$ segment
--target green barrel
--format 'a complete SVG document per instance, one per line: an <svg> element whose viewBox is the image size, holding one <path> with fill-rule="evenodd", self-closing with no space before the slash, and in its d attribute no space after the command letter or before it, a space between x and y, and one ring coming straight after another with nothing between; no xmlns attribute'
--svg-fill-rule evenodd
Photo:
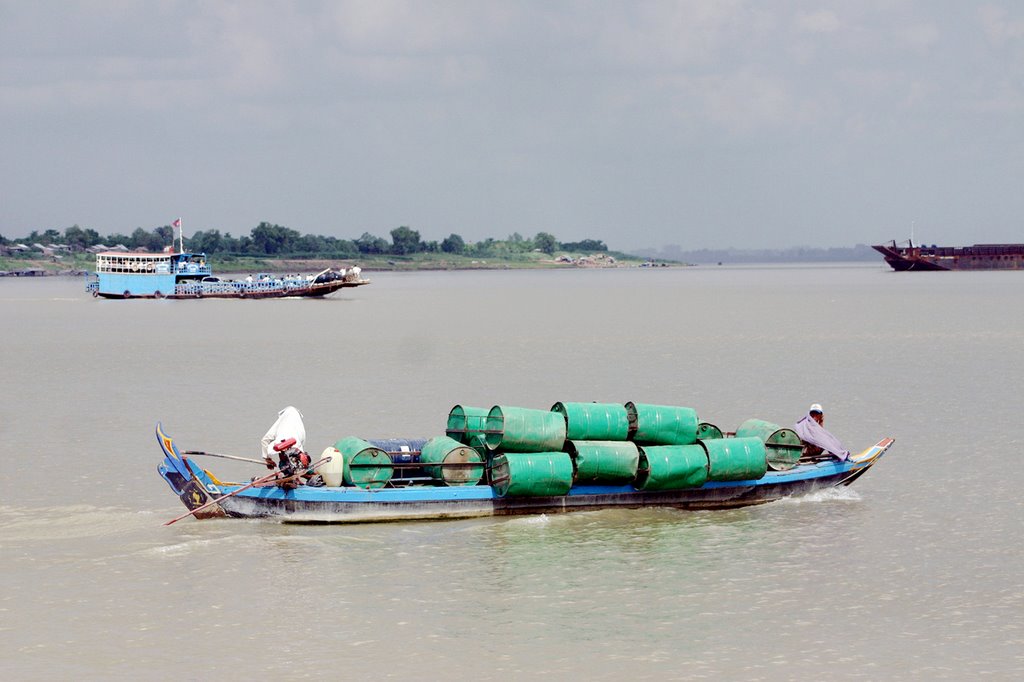
<svg viewBox="0 0 1024 682"><path fill-rule="evenodd" d="M757 437L714 439L701 442L707 452L709 463L708 481L729 481L756 480L762 478L767 470L766 452L764 443Z"/></svg>
<svg viewBox="0 0 1024 682"><path fill-rule="evenodd" d="M554 412L534 409L496 405L489 410L486 425L486 444L489 449L510 452L546 452L559 451L563 448L566 437L566 423L562 415Z"/></svg>
<svg viewBox="0 0 1024 682"><path fill-rule="evenodd" d="M496 493L500 496L559 496L567 494L572 486L573 469L570 457L566 452L548 452L530 453L509 452L496 455L492 461L491 474L491 481Z"/></svg>
<svg viewBox="0 0 1024 682"><path fill-rule="evenodd" d="M343 480L346 485L352 485L369 489L380 488L389 482L393 474L392 460L384 450L373 446L364 440L354 437L348 437L336 442L334 447L342 453L344 460Z"/></svg>
<svg viewBox="0 0 1024 682"><path fill-rule="evenodd" d="M484 431L489 409L469 406L455 405L450 411L447 423L446 435L465 444L469 444L473 435Z"/></svg>
<svg viewBox="0 0 1024 682"><path fill-rule="evenodd" d="M428 475L450 486L477 485L484 475L484 458L473 448L446 436L439 436L430 440L422 446L419 460Z"/></svg>
<svg viewBox="0 0 1024 682"><path fill-rule="evenodd" d="M568 440L565 447L573 462L575 473L575 483L627 484L635 479L639 461L639 450L635 443L627 441L596 441Z"/></svg>
<svg viewBox="0 0 1024 682"><path fill-rule="evenodd" d="M631 440L642 444L665 445L687 445L696 443L699 422L696 411L692 408L641 404L630 402L625 404L631 432Z"/></svg>
<svg viewBox="0 0 1024 682"><path fill-rule="evenodd" d="M628 439L629 427L628 417L625 406L618 404L557 402L550 410L563 415L566 422L567 430L566 438L572 440L597 441L624 441Z"/></svg>
<svg viewBox="0 0 1024 682"><path fill-rule="evenodd" d="M470 437L468 445L481 455L482 459L486 461L490 458L491 454L486 445L486 438L484 434L480 433L475 433Z"/></svg>
<svg viewBox="0 0 1024 682"><path fill-rule="evenodd" d="M637 476L634 484L637 489L648 491L673 490L702 486L708 479L708 456L702 444L686 445L644 446L639 448L640 457Z"/></svg>
<svg viewBox="0 0 1024 682"><path fill-rule="evenodd" d="M791 429L783 428L776 424L758 419L748 419L736 430L736 437L755 437L761 440L765 445L768 468L777 471L783 471L791 469L796 466L801 455L802 445L800 437Z"/></svg>
<svg viewBox="0 0 1024 682"><path fill-rule="evenodd" d="M697 436L698 440L720 439L724 437L720 428L713 424L703 422L698 425Z"/></svg>

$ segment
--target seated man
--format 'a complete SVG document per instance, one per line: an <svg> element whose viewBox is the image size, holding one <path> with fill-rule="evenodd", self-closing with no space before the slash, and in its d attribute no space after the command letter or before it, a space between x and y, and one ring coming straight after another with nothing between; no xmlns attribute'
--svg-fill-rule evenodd
<svg viewBox="0 0 1024 682"><path fill-rule="evenodd" d="M798 421L794 426L794 430L802 440L805 447L801 457L814 458L826 452L842 461L846 460L850 455L849 451L844 449L840 441L823 427L824 419L822 405L815 403L810 406L808 414Z"/></svg>

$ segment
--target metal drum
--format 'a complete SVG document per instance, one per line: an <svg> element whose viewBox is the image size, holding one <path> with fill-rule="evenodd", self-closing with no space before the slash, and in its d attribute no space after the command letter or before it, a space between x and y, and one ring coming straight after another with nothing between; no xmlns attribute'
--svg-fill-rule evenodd
<svg viewBox="0 0 1024 682"><path fill-rule="evenodd" d="M578 484L625 484L633 481L636 476L639 462L639 450L635 443L627 441L598 441L568 440L565 449L572 459L574 467L574 481Z"/></svg>
<svg viewBox="0 0 1024 682"><path fill-rule="evenodd" d="M559 451L563 448L566 437L566 423L562 415L554 412L527 408L496 405L489 410L486 425L486 444L489 449L510 452L546 452Z"/></svg>
<svg viewBox="0 0 1024 682"><path fill-rule="evenodd" d="M493 456L491 471L491 481L495 491L500 496L561 496L567 494L572 486L573 469L570 457L566 452L549 452L527 453L511 452Z"/></svg>
<svg viewBox="0 0 1024 682"><path fill-rule="evenodd" d="M562 414L566 422L567 430L566 438L571 440L592 441L627 441L629 430L629 422L625 407L620 404L558 402L552 406L551 411Z"/></svg>
<svg viewBox="0 0 1024 682"><path fill-rule="evenodd" d="M343 480L346 485L353 485L368 489L381 488L391 480L394 471L391 458L385 451L372 445L366 441L355 437L347 437L335 443L335 448L341 453L344 458Z"/></svg>
<svg viewBox="0 0 1024 682"><path fill-rule="evenodd" d="M652 405L629 402L624 405L627 412L631 434L630 439L641 444L668 445L687 445L696 443L699 420L694 409L686 407Z"/></svg>
<svg viewBox="0 0 1024 682"><path fill-rule="evenodd" d="M796 466L801 455L802 445L800 437L791 429L783 428L776 424L758 419L747 419L736 431L736 437L758 437L765 445L768 468L777 471L783 471L791 469Z"/></svg>
<svg viewBox="0 0 1024 682"><path fill-rule="evenodd" d="M767 465L765 445L759 438L751 437L714 439L701 442L707 452L709 464L708 481L732 481L755 480L762 478L767 471Z"/></svg>
<svg viewBox="0 0 1024 682"><path fill-rule="evenodd" d="M705 448L700 444L688 445L644 446L639 448L640 457L638 471L634 485L637 489L648 491L673 490L698 487L704 484L708 479L708 458Z"/></svg>
<svg viewBox="0 0 1024 682"><path fill-rule="evenodd" d="M474 434L482 433L485 429L489 408L484 408L455 405L450 411L447 423L446 435L465 444L469 444Z"/></svg>
<svg viewBox="0 0 1024 682"><path fill-rule="evenodd" d="M698 425L697 436L698 440L720 439L724 437L720 428L713 424L703 422Z"/></svg>
<svg viewBox="0 0 1024 682"><path fill-rule="evenodd" d="M439 436L426 442L421 451L419 460L424 466L424 470L431 478L441 481L450 486L475 485L479 483L484 474L484 458L473 448L446 436Z"/></svg>
<svg viewBox="0 0 1024 682"><path fill-rule="evenodd" d="M420 462L420 452L427 439L409 439L391 438L389 439L366 439L369 444L383 450L390 456L392 463L397 465L392 477L392 481L409 481L421 479L427 476L421 467L410 466Z"/></svg>

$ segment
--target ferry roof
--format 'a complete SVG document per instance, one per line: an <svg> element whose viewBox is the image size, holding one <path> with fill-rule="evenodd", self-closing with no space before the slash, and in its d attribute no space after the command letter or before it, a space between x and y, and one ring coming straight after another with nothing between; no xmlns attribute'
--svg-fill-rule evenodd
<svg viewBox="0 0 1024 682"><path fill-rule="evenodd" d="M101 252L95 255L100 256L150 259L167 258L177 256L202 256L205 254L199 254L191 252L164 252L154 253L150 252L116 251L111 252Z"/></svg>

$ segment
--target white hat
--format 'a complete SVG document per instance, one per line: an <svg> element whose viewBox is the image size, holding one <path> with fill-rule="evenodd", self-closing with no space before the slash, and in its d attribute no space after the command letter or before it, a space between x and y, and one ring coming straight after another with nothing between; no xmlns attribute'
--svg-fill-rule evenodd
<svg viewBox="0 0 1024 682"><path fill-rule="evenodd" d="M817 412L823 414L823 410L821 405L817 403L811 405L809 409L809 413Z"/></svg>

